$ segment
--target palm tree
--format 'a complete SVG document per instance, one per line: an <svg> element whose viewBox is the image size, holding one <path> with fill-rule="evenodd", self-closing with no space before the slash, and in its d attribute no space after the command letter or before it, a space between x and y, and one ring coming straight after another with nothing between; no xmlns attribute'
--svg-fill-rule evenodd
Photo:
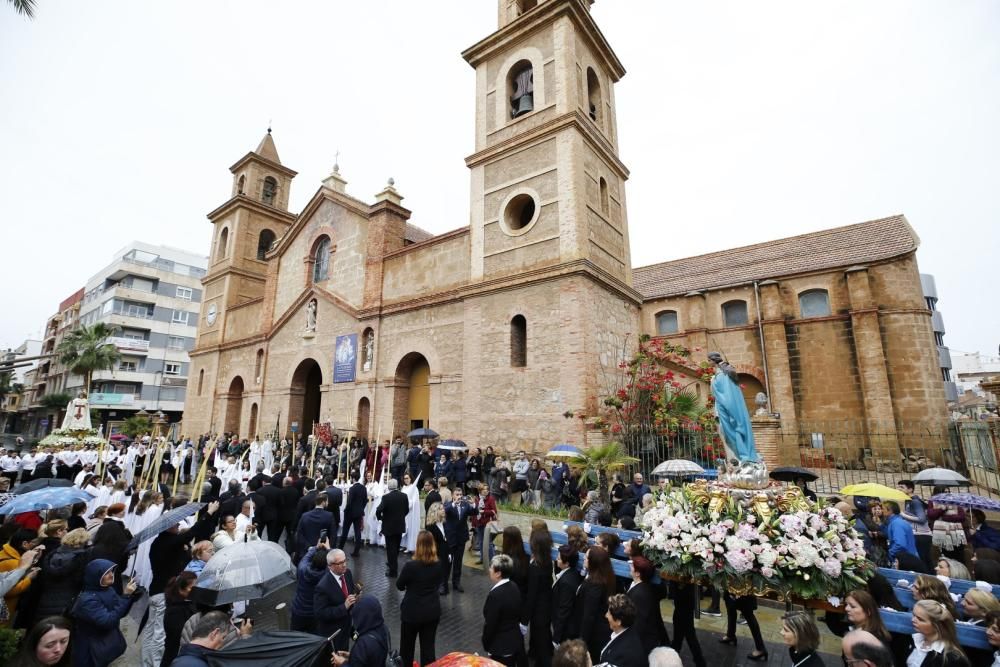
<svg viewBox="0 0 1000 667"><path fill-rule="evenodd" d="M121 357L114 344L108 342L108 338L114 335L116 329L102 322L98 322L91 326L83 326L71 331L59 345L57 349L61 363L67 365L73 373L84 376L84 388L89 396L92 376L95 371L112 369Z"/></svg>
<svg viewBox="0 0 1000 667"><path fill-rule="evenodd" d="M30 19L34 19L34 13L36 5L36 0L8 0L18 14L25 16Z"/></svg>
<svg viewBox="0 0 1000 667"><path fill-rule="evenodd" d="M603 445L594 446L581 450L582 458L577 458L573 464L581 473L581 483L596 483L597 489L603 502L607 503L609 498L609 471L619 470L631 464L638 463L639 459L629 456L620 442L610 442Z"/></svg>

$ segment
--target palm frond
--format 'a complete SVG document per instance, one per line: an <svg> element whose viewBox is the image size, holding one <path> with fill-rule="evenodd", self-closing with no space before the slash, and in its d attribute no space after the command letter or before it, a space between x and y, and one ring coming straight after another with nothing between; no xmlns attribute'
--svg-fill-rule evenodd
<svg viewBox="0 0 1000 667"><path fill-rule="evenodd" d="M36 0L9 0L18 14L25 16L30 19L34 19L36 4Z"/></svg>

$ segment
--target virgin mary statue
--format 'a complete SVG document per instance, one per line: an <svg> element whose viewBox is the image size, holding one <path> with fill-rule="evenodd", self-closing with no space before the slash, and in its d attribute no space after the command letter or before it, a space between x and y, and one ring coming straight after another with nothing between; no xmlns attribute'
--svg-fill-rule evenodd
<svg viewBox="0 0 1000 667"><path fill-rule="evenodd" d="M710 352L707 358L717 366L717 370L711 382L711 390L714 397L720 428L726 444L741 463L758 461L759 457L756 451L750 418L735 370L718 352Z"/></svg>

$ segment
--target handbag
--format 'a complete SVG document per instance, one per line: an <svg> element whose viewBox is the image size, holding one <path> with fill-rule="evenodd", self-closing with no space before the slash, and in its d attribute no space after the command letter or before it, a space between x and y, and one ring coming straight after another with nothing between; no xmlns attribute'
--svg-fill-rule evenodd
<svg viewBox="0 0 1000 667"><path fill-rule="evenodd" d="M388 650L385 663L385 667L402 667L402 659L399 651L392 648L391 637L387 631L386 635L388 639Z"/></svg>

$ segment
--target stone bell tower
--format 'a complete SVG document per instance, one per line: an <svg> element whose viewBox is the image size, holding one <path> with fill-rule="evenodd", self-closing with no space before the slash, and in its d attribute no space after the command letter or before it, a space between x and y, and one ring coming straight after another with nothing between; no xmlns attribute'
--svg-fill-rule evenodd
<svg viewBox="0 0 1000 667"><path fill-rule="evenodd" d="M590 14L591 0L499 0L499 29L464 52L463 56L476 71L476 151L465 160L471 171L471 252L473 280L482 281L571 265L623 285L631 285L631 266L624 189L628 171L619 158L614 86L626 72Z"/></svg>
<svg viewBox="0 0 1000 667"><path fill-rule="evenodd" d="M226 322L230 309L263 296L268 267L268 254L273 243L284 234L295 221L295 216L288 212L290 184L297 173L281 164L269 127L267 133L254 151L249 152L230 167L233 177L231 197L207 216L214 228L208 272L203 279L205 291L198 331L198 347L222 343L228 338ZM244 329L239 333L244 336L249 333Z"/></svg>

